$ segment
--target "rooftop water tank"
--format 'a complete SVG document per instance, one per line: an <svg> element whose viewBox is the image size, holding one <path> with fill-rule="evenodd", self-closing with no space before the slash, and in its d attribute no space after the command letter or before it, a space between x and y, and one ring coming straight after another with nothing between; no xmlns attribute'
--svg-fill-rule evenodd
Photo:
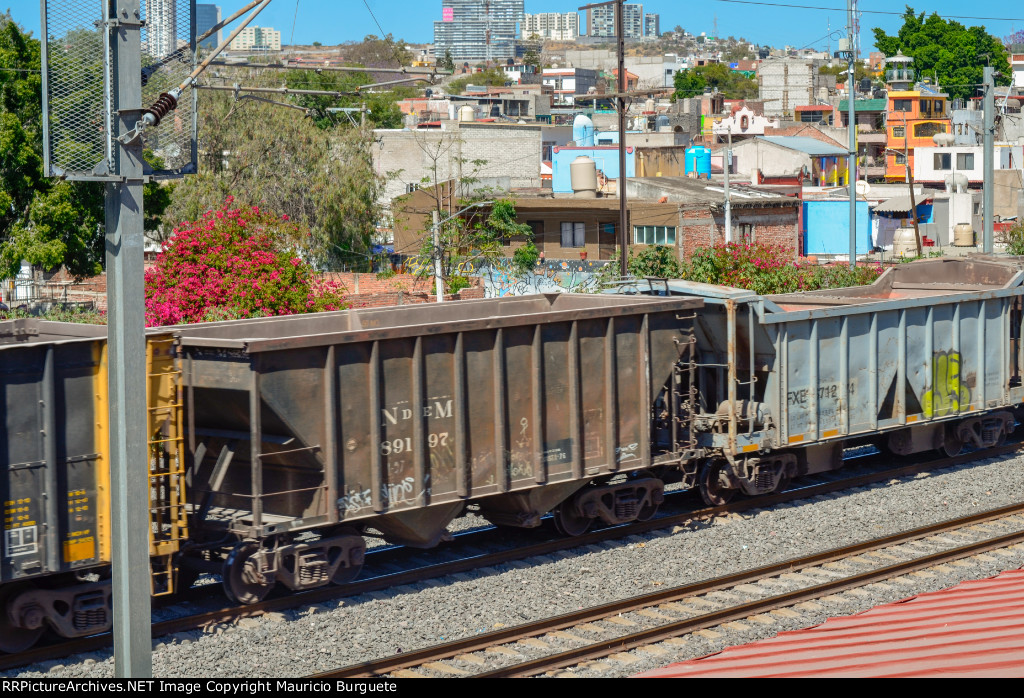
<svg viewBox="0 0 1024 698"><path fill-rule="evenodd" d="M655 121L656 125L655 127L658 132L671 130L669 116L662 114L657 116Z"/></svg>
<svg viewBox="0 0 1024 698"><path fill-rule="evenodd" d="M593 147L595 130L592 120L584 114L578 114L573 121L573 140L577 146L584 147Z"/></svg>
<svg viewBox="0 0 1024 698"><path fill-rule="evenodd" d="M475 120L475 112L473 106L465 105L458 109L458 120L461 122L471 122Z"/></svg>
<svg viewBox="0 0 1024 698"><path fill-rule="evenodd" d="M596 198L597 188L596 163L592 158L585 156L579 156L573 160L570 166L570 175L571 187L576 198Z"/></svg>
<svg viewBox="0 0 1024 698"><path fill-rule="evenodd" d="M684 158L685 172L687 176L699 178L710 179L711 167L711 151L707 147L701 146L694 146L686 150Z"/></svg>

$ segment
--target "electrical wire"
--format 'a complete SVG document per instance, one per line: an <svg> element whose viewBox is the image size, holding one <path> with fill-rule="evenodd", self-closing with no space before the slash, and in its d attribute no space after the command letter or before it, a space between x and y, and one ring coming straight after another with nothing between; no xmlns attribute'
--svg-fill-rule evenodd
<svg viewBox="0 0 1024 698"><path fill-rule="evenodd" d="M400 55L397 48L393 42L385 32L371 9L367 0L362 0L371 17L381 33L382 37L391 47L395 57L396 62L399 66L403 65Z"/></svg>
<svg viewBox="0 0 1024 698"><path fill-rule="evenodd" d="M816 6L797 4L766 2L758 0L715 0L713 1L726 3L798 9L815 10L846 13L847 9L843 8ZM1006 17L993 17L971 16L949 15L944 13L932 12L946 19L961 19L991 21L1024 21L1024 18ZM896 16L904 16L907 12L870 10L858 8L858 12L864 14L874 14Z"/></svg>
<svg viewBox="0 0 1024 698"><path fill-rule="evenodd" d="M297 21L297 17L299 6L300 0L296 0L296 4L295 11L293 18L293 25L289 42L290 45L294 45L294 34Z"/></svg>

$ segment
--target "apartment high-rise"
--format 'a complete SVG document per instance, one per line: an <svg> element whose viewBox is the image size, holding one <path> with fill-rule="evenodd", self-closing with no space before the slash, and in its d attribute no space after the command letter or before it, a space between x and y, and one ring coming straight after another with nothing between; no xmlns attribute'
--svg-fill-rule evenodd
<svg viewBox="0 0 1024 698"><path fill-rule="evenodd" d="M615 8L613 4L591 8L587 10L587 24L588 34L593 37L601 37L614 38L616 33ZM644 37L643 4L624 4L623 21L624 37L628 39L638 39Z"/></svg>
<svg viewBox="0 0 1024 698"><path fill-rule="evenodd" d="M158 58L164 58L178 49L178 33L176 0L145 0L145 42L144 50L151 56Z"/></svg>
<svg viewBox="0 0 1024 698"><path fill-rule="evenodd" d="M460 61L476 61L504 59L515 56L515 44L520 32L520 26L524 21L524 0L442 0L442 21L434 21L434 44L437 55L443 55L446 50L450 51L453 58Z"/></svg>
<svg viewBox="0 0 1024 698"><path fill-rule="evenodd" d="M521 38L528 39L535 35L542 39L558 40L565 41L574 40L579 37L579 15L575 12L567 13L553 13L525 14L521 30Z"/></svg>
<svg viewBox="0 0 1024 698"><path fill-rule="evenodd" d="M212 4L196 4L196 35L200 36L206 32L221 21L221 10L220 6ZM221 38L221 30L219 30L206 39L199 45L203 48L212 49L219 45Z"/></svg>
<svg viewBox="0 0 1024 698"><path fill-rule="evenodd" d="M660 28L660 15L656 13L649 13L644 16L644 36L648 38L657 38L661 35Z"/></svg>

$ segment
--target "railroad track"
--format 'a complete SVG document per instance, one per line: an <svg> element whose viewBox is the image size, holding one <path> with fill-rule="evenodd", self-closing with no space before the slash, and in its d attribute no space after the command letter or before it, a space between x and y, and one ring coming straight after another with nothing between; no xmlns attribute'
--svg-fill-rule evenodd
<svg viewBox="0 0 1024 698"><path fill-rule="evenodd" d="M637 650L666 655L671 653L657 643L686 642L679 637L742 622L762 623L768 613L983 553L1024 543L1024 503L1018 504L905 532L695 584L684 585L390 657L315 675L311 678L407 677L424 676L529 677L616 656L619 661L630 662L627 652Z"/></svg>
<svg viewBox="0 0 1024 698"><path fill-rule="evenodd" d="M778 494L735 501L726 506L684 510L659 516L651 520L595 530L572 538L552 538L492 552L480 552L475 537L462 535L467 544L423 553L417 550L409 557L418 558L456 555L455 559L386 572L342 586L330 586L268 599L260 603L246 606L227 606L187 616L152 623L153 638L239 621L243 619L386 589L514 561L688 524L695 520L730 513L739 513L930 471L992 457L1024 451L1024 442L1005 445L996 449L857 474L848 470L835 472L825 483L809 484ZM80 653L100 650L111 645L109 632L36 648L16 655L0 655L0 671ZM402 549L391 549L369 555L382 558L380 568L389 569L402 562ZM201 587L191 590L193 595L202 594ZM459 546L470 549L460 554ZM212 586L220 593L220 584Z"/></svg>

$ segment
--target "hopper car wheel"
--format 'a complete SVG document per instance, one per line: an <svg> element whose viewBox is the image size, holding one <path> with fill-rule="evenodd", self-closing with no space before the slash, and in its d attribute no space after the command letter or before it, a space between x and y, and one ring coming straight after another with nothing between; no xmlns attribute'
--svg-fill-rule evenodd
<svg viewBox="0 0 1024 698"><path fill-rule="evenodd" d="M564 536L573 537L584 534L590 527L593 520L588 517L578 516L573 510L571 503L566 502L554 509L553 513L553 517L556 529Z"/></svg>
<svg viewBox="0 0 1024 698"><path fill-rule="evenodd" d="M790 486L792 482L792 478L788 475L783 474L779 479L773 491L775 493L779 493L783 492Z"/></svg>
<svg viewBox="0 0 1024 698"><path fill-rule="evenodd" d="M41 623L39 628L28 629L15 625L8 614L8 604L24 591L30 589L31 585L18 584L14 585L7 585L0 593L0 652L12 654L22 652L34 646L46 629L46 625Z"/></svg>
<svg viewBox="0 0 1024 698"><path fill-rule="evenodd" d="M948 424L944 431L944 435L943 444L941 449L942 453L948 457L954 457L960 454L964 446L964 442L956 435L955 427Z"/></svg>
<svg viewBox="0 0 1024 698"><path fill-rule="evenodd" d="M708 506L723 506L732 500L737 491L727 487L722 483L720 476L726 461L716 459L707 462L701 469L699 477L699 488L702 499Z"/></svg>
<svg viewBox="0 0 1024 698"><path fill-rule="evenodd" d="M242 542L235 546L224 562L222 576L223 587L228 598L238 603L249 605L258 603L266 597L273 587L273 583L267 583L260 578L253 555L260 550L259 544L254 542Z"/></svg>
<svg viewBox="0 0 1024 698"><path fill-rule="evenodd" d="M647 469L632 471L629 475L629 479L653 478L665 481L665 472L657 472ZM647 521L654 517L660 506L652 503L645 506L639 510L635 520L641 522Z"/></svg>
<svg viewBox="0 0 1024 698"><path fill-rule="evenodd" d="M337 585L342 585L347 584L355 580L361 572L363 564L361 563L357 565L345 567L339 565L332 577L331 583ZM335 529L331 532L331 535L353 535L358 536L362 535L361 531L355 528L346 526Z"/></svg>

